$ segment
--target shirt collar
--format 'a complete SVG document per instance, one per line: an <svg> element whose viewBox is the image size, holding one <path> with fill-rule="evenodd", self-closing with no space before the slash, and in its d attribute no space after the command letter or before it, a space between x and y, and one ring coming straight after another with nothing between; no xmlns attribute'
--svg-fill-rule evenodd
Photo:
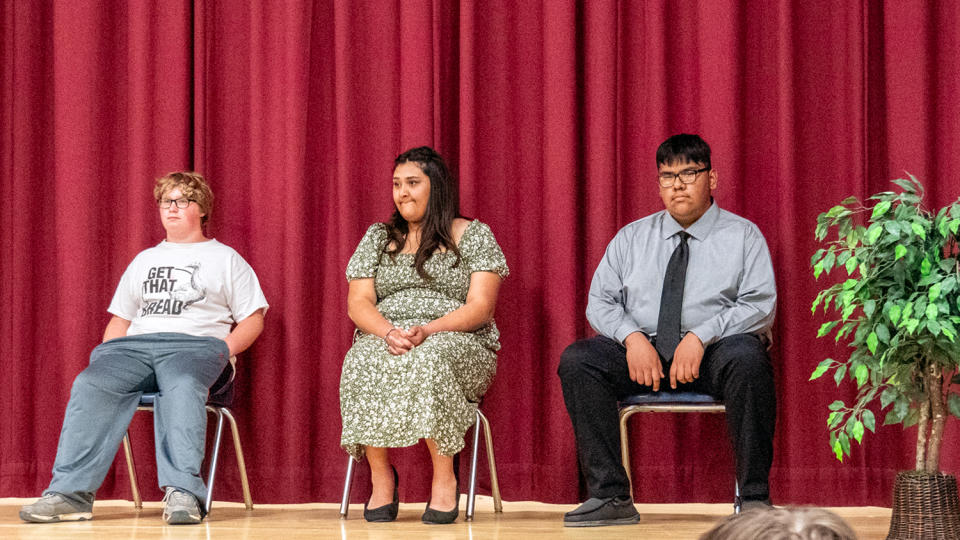
<svg viewBox="0 0 960 540"><path fill-rule="evenodd" d="M705 213L695 222L685 229L665 210L661 228L661 235L664 240L684 230L691 236L696 239L701 241L705 239L713 228L719 216L719 209L716 202L712 201L711 205Z"/></svg>

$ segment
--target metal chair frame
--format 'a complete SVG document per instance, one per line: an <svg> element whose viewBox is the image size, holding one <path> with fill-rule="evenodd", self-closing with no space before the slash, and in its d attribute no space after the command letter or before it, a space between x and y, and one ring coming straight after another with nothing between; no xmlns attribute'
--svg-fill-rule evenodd
<svg viewBox="0 0 960 540"><path fill-rule="evenodd" d="M495 513L502 513L502 502L497 475L491 431L489 421L478 408L476 412L476 421L473 434L473 446L471 459L470 476L465 521L473 521L475 510L476 482L478 465L479 439L481 428L484 434L484 440L490 472L491 490ZM340 519L346 519L349 509L350 494L356 461L352 457L348 457L348 461L340 510Z"/></svg>
<svg viewBox="0 0 960 540"><path fill-rule="evenodd" d="M226 406L213 405L208 403L205 408L207 412L215 415L217 419L214 442L206 484L207 488L205 508L206 513L210 512L212 501L212 496L223 432L224 419L229 420L242 488L244 502L247 510L253 510L253 504L246 470L246 466L237 424L232 411ZM134 458L128 429L123 438L123 446L135 509L142 509L142 501L138 484ZM153 412L153 402L157 393L147 393L142 396L137 411L146 411ZM232 374L228 382L232 382Z"/></svg>
<svg viewBox="0 0 960 540"><path fill-rule="evenodd" d="M633 492L628 433L628 421L631 416L639 412L670 413L726 413L724 402L716 400L706 394L699 394L705 399L701 402L667 401L660 401L625 405L619 408L619 420L622 462L629 480L631 497ZM736 514L740 513L742 504L738 481L735 477L735 487L734 510ZM661 392L669 392L662 389Z"/></svg>

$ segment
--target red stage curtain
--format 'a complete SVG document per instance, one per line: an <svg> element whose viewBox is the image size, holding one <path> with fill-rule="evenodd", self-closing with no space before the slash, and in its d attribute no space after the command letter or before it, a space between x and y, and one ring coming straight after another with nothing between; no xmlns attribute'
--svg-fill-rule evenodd
<svg viewBox="0 0 960 540"><path fill-rule="evenodd" d="M105 310L121 273L135 253L163 238L151 196L152 178L174 169L197 169L211 179L217 198L210 233L238 250L256 269L272 306L262 338L241 359L239 416L256 500L264 502L336 501L347 457L339 448L338 372L352 332L345 310L345 263L367 226L390 215L391 159L408 146L434 144L460 175L462 212L491 224L513 270L502 289L497 319L504 336L498 377L483 406L493 423L501 485L506 499L573 503L581 496L572 434L555 371L564 346L592 333L584 318L586 290L603 249L618 228L661 207L654 178L656 145L674 132L700 132L713 146L720 206L756 221L767 237L775 261L780 297L773 353L780 399L772 494L778 503L839 505L890 504L893 472L911 465L915 431L884 427L841 465L826 446L826 405L840 394L850 399L854 389L806 380L820 359L846 352L814 337L820 322L808 309L817 289L808 267L815 216L846 196L876 193L906 168L926 182L930 206L947 204L959 194L960 4L951 2L789 1L430 1L143 2L75 0L50 2L3 2L0 10L0 303L7 310L0 323L0 496L36 496L47 485L69 387L109 319ZM721 417L658 416L634 420L634 477L640 502L728 501L732 485L732 458ZM430 482L423 446L397 452L403 500L425 500ZM218 498L239 498L239 484L228 449L219 476ZM954 473L960 464L955 424L949 425L942 468ZM125 472L111 473L98 497L129 497ZM138 417L132 426L139 454L150 457L150 420ZM363 500L369 489L361 466L354 498ZM150 485L151 459L141 459L141 482Z"/></svg>

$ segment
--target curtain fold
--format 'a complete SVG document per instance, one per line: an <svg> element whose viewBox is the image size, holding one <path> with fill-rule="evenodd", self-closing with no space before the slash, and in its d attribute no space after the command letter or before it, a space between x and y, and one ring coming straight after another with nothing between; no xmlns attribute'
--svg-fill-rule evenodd
<svg viewBox="0 0 960 540"><path fill-rule="evenodd" d="M700 132L712 146L719 206L756 222L768 239L778 280L779 302L773 350L779 403L772 495L778 504L890 505L894 471L911 466L915 429L880 428L841 465L827 446L826 404L855 396L853 385L806 381L820 359L848 352L814 336L821 322L808 308L818 289L808 265L816 215L849 195L868 196L908 170L926 183L929 206L945 205L960 195L960 81L960 4L952 2L801 2L546 0L538 2L427 0L233 2L182 0L156 4L84 0L0 4L0 301L7 311L0 325L0 496L36 496L47 485L70 384L103 334L108 304L120 275L135 254L163 238L151 192L153 178L172 170L195 169L210 178L216 199L209 233L239 251L256 270L271 306L262 338L240 360L238 413L254 495L259 502L336 501L341 491L346 455L339 447L339 370L353 331L346 312L345 264L369 224L390 218L392 158L411 146L434 145L460 177L461 213L490 224L513 271L502 287L496 319L503 334L497 378L481 407L491 420L504 498L572 503L582 496L572 433L555 372L567 344L592 334L584 316L589 280L617 229L662 207L655 182L654 150L665 137L678 132ZM633 479L639 502L722 502L730 499L733 465L722 416L641 415L633 420ZM431 478L423 445L395 452L403 501L426 500ZM239 482L228 450L218 476L217 498L239 500ZM152 456L150 419L137 417L131 427L138 455ZM98 497L130 497L125 473L115 466ZM941 466L954 474L960 465L955 423L950 423ZM360 466L353 495L358 502L369 494L367 469ZM156 473L151 459L140 459L141 481ZM481 492L490 486L480 467Z"/></svg>

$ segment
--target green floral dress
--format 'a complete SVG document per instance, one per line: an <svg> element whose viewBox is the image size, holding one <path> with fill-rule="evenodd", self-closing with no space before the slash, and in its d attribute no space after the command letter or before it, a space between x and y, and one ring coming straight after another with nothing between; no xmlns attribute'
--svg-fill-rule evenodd
<svg viewBox="0 0 960 540"><path fill-rule="evenodd" d="M499 333L493 321L474 332L437 332L405 354L398 356L390 354L385 341L379 336L359 332L345 358L341 374L340 395L343 428L341 446L358 460L363 456L364 446L383 447L411 446L424 438L435 439L441 454L452 455L463 449L466 430L475 422L476 403L488 388L495 373ZM425 324L465 305L471 274L477 271L495 272L503 279L509 272L504 256L488 226L476 220L468 225L458 245L462 260L455 268L456 256L451 252L436 253L427 260L425 267L432 280L423 280L413 266L414 254L398 254L395 260L382 252L388 238L385 225L379 222L369 228L349 261L346 272L348 280L374 278L378 311L395 326L405 328Z"/></svg>

